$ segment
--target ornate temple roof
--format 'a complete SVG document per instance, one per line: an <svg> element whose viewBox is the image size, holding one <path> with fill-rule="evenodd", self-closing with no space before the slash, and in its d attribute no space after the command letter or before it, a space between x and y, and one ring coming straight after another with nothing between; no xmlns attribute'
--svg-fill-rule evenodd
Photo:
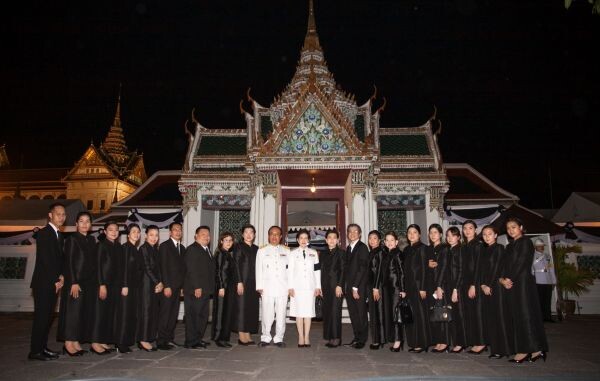
<svg viewBox="0 0 600 381"><path fill-rule="evenodd" d="M75 180L102 179L115 178L129 183L136 186L141 185L147 178L143 161L143 155L135 151L129 151L126 144L121 123L121 96L120 93L117 102L115 114L111 125L105 139L98 148L92 142L81 158L63 179L63 181Z"/></svg>

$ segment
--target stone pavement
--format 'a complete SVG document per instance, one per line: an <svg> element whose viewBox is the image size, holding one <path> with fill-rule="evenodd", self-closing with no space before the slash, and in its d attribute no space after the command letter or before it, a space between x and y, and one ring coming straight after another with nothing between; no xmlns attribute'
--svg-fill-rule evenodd
<svg viewBox="0 0 600 381"><path fill-rule="evenodd" d="M406 352L392 353L386 348L379 350L364 349L360 350L343 347L332 349L324 347L320 337L322 332L320 323L314 323L311 333L312 348L297 348L297 336L295 325L288 324L286 338L287 347L282 349L271 346L266 348L234 346L229 349L218 348L213 344L206 350L179 349L149 353L134 349L133 353L104 356L89 354L76 358L61 356L59 360L48 362L27 361L31 315L17 314L1 314L0 319L0 380L74 380L93 378L123 378L141 380L375 380L504 380L534 379L541 380L600 380L600 316L581 315L562 323L546 324L550 348L548 362L512 364L505 360L491 360L485 355L421 353L411 354ZM183 325L179 322L176 341L183 342ZM349 325L344 325L344 338L351 338ZM49 347L58 350L62 346L51 339ZM232 334L232 343L237 343L237 336ZM51 335L56 333L56 320Z"/></svg>

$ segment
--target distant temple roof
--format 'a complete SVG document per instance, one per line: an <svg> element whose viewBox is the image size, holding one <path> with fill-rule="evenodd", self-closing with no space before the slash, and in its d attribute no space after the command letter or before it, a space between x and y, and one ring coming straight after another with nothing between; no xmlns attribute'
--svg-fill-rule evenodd
<svg viewBox="0 0 600 381"><path fill-rule="evenodd" d="M164 170L155 172L145 183L129 196L119 202L112 205L113 209L118 209L136 207L170 207L168 206L179 207L182 205L182 197L178 187L178 181L181 176L181 170Z"/></svg>
<svg viewBox="0 0 600 381"><path fill-rule="evenodd" d="M446 203L458 203L468 201L496 202L508 205L518 202L519 198L515 195L505 190L497 185L467 163L447 163L444 165L450 183L450 187L445 197Z"/></svg>

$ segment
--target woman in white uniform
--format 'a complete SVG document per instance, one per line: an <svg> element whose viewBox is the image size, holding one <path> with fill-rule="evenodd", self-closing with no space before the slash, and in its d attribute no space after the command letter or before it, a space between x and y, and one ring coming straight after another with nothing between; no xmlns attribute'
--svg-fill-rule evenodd
<svg viewBox="0 0 600 381"><path fill-rule="evenodd" d="M311 322L311 318L315 316L315 297L321 295L321 279L319 259L317 252L315 250L308 247L309 241L309 233L306 229L302 229L297 234L297 241L300 246L292 251L289 259L288 268L288 276L289 294L291 298L290 305L290 316L296 317L296 323L299 336L298 347L310 347L310 341L309 337Z"/></svg>

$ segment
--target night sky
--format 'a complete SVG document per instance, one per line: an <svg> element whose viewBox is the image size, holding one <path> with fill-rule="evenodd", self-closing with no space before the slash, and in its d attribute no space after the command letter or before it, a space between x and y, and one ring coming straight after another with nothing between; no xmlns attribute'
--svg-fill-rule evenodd
<svg viewBox="0 0 600 381"><path fill-rule="evenodd" d="M445 162L468 162L502 187L519 196L526 207L541 208L559 207L571 191L600 191L600 116L600 58L596 58L600 44L600 16L593 15L587 1L577 0L567 12L562 0L528 1L491 1L315 0L317 30L330 68L341 88L356 95L359 105L368 99L377 84L379 97L386 96L388 103L381 120L382 127L407 127L425 124L436 104L444 128L439 140ZM195 106L197 119L207 128L244 128L238 105L249 86L253 97L266 107L283 90L293 75L306 30L307 1L192 1L22 2L2 15L3 57L0 63L2 83L2 121L0 144L6 143L13 168L70 166L81 157L91 140L100 144L112 122L119 85L122 81L122 120L128 147L143 152L148 173L161 169L180 169L186 149L183 125Z"/></svg>

